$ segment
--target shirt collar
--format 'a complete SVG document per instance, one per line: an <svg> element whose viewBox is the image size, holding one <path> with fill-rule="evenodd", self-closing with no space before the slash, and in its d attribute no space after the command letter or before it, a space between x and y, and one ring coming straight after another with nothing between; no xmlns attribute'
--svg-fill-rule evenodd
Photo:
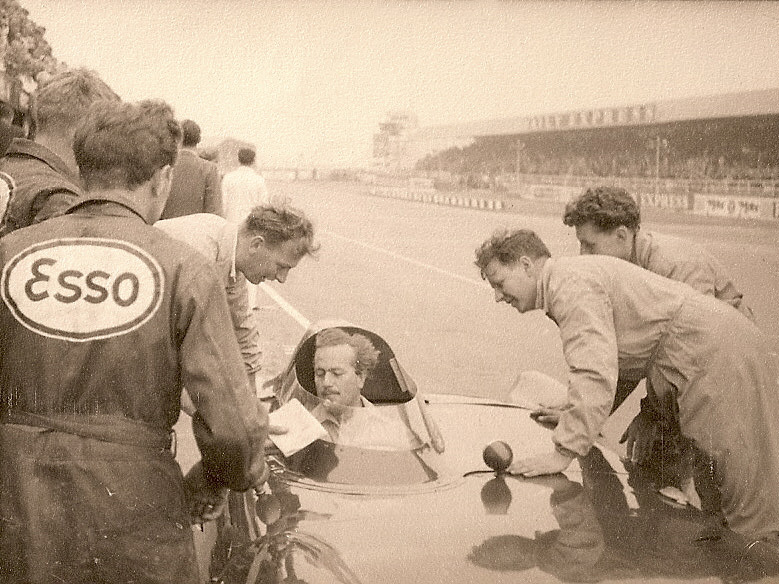
<svg viewBox="0 0 779 584"><path fill-rule="evenodd" d="M650 244L649 239L645 232L638 230L635 234L632 247L631 254L629 261L634 264L642 266L641 258L645 256Z"/></svg>
<svg viewBox="0 0 779 584"><path fill-rule="evenodd" d="M108 213L106 214L134 215L146 222L145 218L137 203L118 195L103 193L97 193L93 194L87 194L80 197L67 208L64 213L69 214L97 203L113 203L112 207L117 210L122 210L117 213Z"/></svg>
<svg viewBox="0 0 779 584"><path fill-rule="evenodd" d="M546 292L548 287L549 275L551 267L554 262L553 258L547 258L547 259L541 269L539 275L537 282L537 290L535 306L536 309L541 309L547 312L548 306L548 301Z"/></svg>
<svg viewBox="0 0 779 584"><path fill-rule="evenodd" d="M229 249L231 250L230 267L230 277L231 281L235 281L237 277L236 260L238 236L238 227L230 223L227 224L231 227L227 229L227 235L230 239Z"/></svg>

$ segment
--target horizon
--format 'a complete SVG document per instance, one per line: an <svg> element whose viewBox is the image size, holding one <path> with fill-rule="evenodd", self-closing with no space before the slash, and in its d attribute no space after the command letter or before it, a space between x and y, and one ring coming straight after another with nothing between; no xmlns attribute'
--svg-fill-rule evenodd
<svg viewBox="0 0 779 584"><path fill-rule="evenodd" d="M178 117L196 120L208 138L230 137L256 144L262 165L369 161L373 136L388 113L397 109L414 112L422 128L585 109L689 98L779 87L779 66L770 41L779 22L779 3L750 2L522 3L481 0L460 3L319 1L299 3L279 0L256 4L247 0L131 0L77 1L19 0L34 22L44 27L56 58L70 65L94 69L126 100L160 97L173 105Z"/></svg>

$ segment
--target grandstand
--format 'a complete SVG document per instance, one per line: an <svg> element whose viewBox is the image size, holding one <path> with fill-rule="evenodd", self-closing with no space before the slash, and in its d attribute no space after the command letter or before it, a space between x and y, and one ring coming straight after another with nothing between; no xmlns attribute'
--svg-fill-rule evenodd
<svg viewBox="0 0 779 584"><path fill-rule="evenodd" d="M604 108L598 108L422 128L408 137L406 168L416 176L429 177L438 191L489 189L510 195L567 200L586 186L603 183L622 185L633 193L642 204L690 210L700 213L774 218L779 212L779 146L779 88Z"/></svg>

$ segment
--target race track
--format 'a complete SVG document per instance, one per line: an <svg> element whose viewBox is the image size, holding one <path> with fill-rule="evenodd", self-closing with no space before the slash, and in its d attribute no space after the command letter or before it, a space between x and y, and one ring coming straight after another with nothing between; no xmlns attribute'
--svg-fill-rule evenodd
<svg viewBox="0 0 779 584"><path fill-rule="evenodd" d="M553 255L577 255L578 245L572 229L562 225L561 214L519 214L448 207L361 195L365 189L349 183L273 183L271 193L288 197L314 219L322 246L317 259L304 259L283 285L269 285L297 314L295 320L268 295L258 294L270 369L280 344L289 350L302 331L301 322L338 317L375 331L386 338L423 391L466 394L501 399L520 370L536 369L564 381L565 371L556 326L538 312L521 315L505 304L495 304L492 291L473 264L475 248L498 227L519 226L532 228L545 240ZM779 322L779 231L776 225L693 221L681 224L676 217L661 225L655 212L655 223L645 222L645 228L690 238L704 244L727 267L766 332L775 334L774 323ZM779 337L772 336L773 346L779 352Z"/></svg>
<svg viewBox="0 0 779 584"><path fill-rule="evenodd" d="M521 315L506 304L495 304L492 291L473 264L475 248L498 227L521 226L533 229L545 240L553 255L576 255L579 247L572 230L562 224L560 210L546 205L518 214L442 206L367 196L364 187L349 183L325 182L268 183L273 196L287 197L314 220L321 248L316 258L304 258L284 284L266 282L257 289L258 316L264 354L263 377L269 378L282 371L308 323L324 319L342 319L374 331L387 340L401 363L424 393L457 393L504 400L516 376L520 371L537 370L565 382L566 372L557 329L540 311ZM704 245L724 263L756 314L758 325L771 336L774 350L779 353L779 339L775 326L779 319L779 225L744 223L646 212L644 228L692 239ZM604 434L612 448L636 411L643 384L608 422ZM179 421L179 460L185 470L198 458L186 416Z"/></svg>

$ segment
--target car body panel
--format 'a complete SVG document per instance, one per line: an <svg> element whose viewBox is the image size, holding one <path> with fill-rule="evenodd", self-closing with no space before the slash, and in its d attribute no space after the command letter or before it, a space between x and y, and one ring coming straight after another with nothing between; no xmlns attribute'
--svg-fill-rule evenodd
<svg viewBox="0 0 779 584"><path fill-rule="evenodd" d="M321 440L287 459L277 453L269 459L273 471L265 493L231 493L229 511L215 523L216 540L203 564L214 582L389 583L564 582L746 582L779 580L779 554L768 544L749 542L727 530L714 530L697 508L668 500L657 493L656 477L630 466L605 446L594 447L588 455L575 461L565 473L530 479L491 471L482 460L483 447L497 439L510 444L516 456L528 456L552 449L551 432L534 422L525 408L462 396L420 394L414 390L446 441L444 452L438 452L428 443L420 448L390 452L344 446Z"/></svg>

